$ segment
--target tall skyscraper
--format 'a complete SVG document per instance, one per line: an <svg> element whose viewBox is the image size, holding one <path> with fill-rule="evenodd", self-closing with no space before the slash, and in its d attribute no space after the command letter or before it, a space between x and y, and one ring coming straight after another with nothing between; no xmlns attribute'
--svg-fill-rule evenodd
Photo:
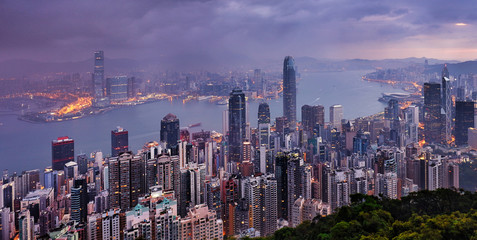
<svg viewBox="0 0 477 240"><path fill-rule="evenodd" d="M278 218L288 219L288 200L287 196L288 192L288 179L287 172L288 162L290 159L290 154L279 153L276 158L275 173L276 178L277 182L277 200Z"/></svg>
<svg viewBox="0 0 477 240"><path fill-rule="evenodd" d="M294 130L296 125L296 73L295 62L292 56L288 56L284 58L283 73L283 112L284 116L288 119L291 129Z"/></svg>
<svg viewBox="0 0 477 240"><path fill-rule="evenodd" d="M343 109L342 105L334 105L330 106L330 123L332 127L332 128L336 128L340 133L341 131L341 121L343 118Z"/></svg>
<svg viewBox="0 0 477 240"><path fill-rule="evenodd" d="M270 108L268 104L269 103L264 102L262 103L260 103L258 110L258 124L268 123L269 125L270 121Z"/></svg>
<svg viewBox="0 0 477 240"><path fill-rule="evenodd" d="M245 94L240 89L236 89L231 92L229 100L229 133L228 141L229 145L229 162L240 162L241 157L241 153L242 143L246 137L246 101Z"/></svg>
<svg viewBox="0 0 477 240"><path fill-rule="evenodd" d="M52 140L52 166L53 170L63 170L66 163L71 162L69 161L74 161L74 140L69 138L70 137L64 136L66 137L60 137L56 140Z"/></svg>
<svg viewBox="0 0 477 240"><path fill-rule="evenodd" d="M307 131L309 134L313 133L313 129L315 128L317 124L324 125L324 107L320 105L313 106L305 105L301 107L302 117L302 123L303 129Z"/></svg>
<svg viewBox="0 0 477 240"><path fill-rule="evenodd" d="M442 127L441 114L441 87L439 83L424 83L424 89L423 87L424 95L424 134L426 143L441 143L441 131Z"/></svg>
<svg viewBox="0 0 477 240"><path fill-rule="evenodd" d="M71 190L71 220L75 221L79 223L86 223L88 198L87 187L86 179L77 179L75 180L74 181L74 185Z"/></svg>
<svg viewBox="0 0 477 240"><path fill-rule="evenodd" d="M95 61L93 76L93 83L94 95L93 95L96 99L100 99L104 97L104 89L105 85L104 80L104 52L102 51L97 51L95 52L94 53Z"/></svg>
<svg viewBox="0 0 477 240"><path fill-rule="evenodd" d="M161 126L160 137L161 141L167 143L167 148L171 148L177 145L179 140L180 140L180 127L179 120L175 114L169 113L161 120Z"/></svg>
<svg viewBox="0 0 477 240"><path fill-rule="evenodd" d="M449 77L449 74L446 63L445 65L442 72L442 84L441 88L442 94L442 109L444 110L445 114L444 131L445 129L445 143L447 144L451 142L452 128L452 108L451 89L451 85Z"/></svg>
<svg viewBox="0 0 477 240"><path fill-rule="evenodd" d="M109 158L109 175L108 179L109 181L109 192L110 208L120 208L123 210L127 210L137 205L138 202L138 198L144 194L144 171L145 169L144 162L141 157L132 155L131 152L123 152L125 153L120 153L118 157Z"/></svg>
<svg viewBox="0 0 477 240"><path fill-rule="evenodd" d="M475 102L471 101L456 101L456 106L455 129L455 144L459 146L468 145L468 128L474 127L474 120Z"/></svg>
<svg viewBox="0 0 477 240"><path fill-rule="evenodd" d="M111 157L115 157L119 155L119 153L128 151L128 131L120 127L116 127L118 128L112 131L111 132Z"/></svg>

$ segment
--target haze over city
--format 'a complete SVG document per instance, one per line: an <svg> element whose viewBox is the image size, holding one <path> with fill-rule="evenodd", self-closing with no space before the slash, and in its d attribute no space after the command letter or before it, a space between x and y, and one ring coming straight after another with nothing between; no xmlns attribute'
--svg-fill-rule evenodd
<svg viewBox="0 0 477 240"><path fill-rule="evenodd" d="M399 1L303 0L225 1L221 0L105 1L24 1L0 0L0 240L144 240L190 240L381 239L477 239L477 59L477 4L473 1Z"/></svg>
<svg viewBox="0 0 477 240"><path fill-rule="evenodd" d="M447 1L353 1L349 0L331 1L250 1L220 1L216 0L192 1L90 1L19 1L2 0L0 10L0 60L19 59L59 62L79 61L90 58L92 50L101 49L107 52L109 58L126 58L140 60L157 60L169 67L176 65L198 67L207 67L215 64L240 65L248 61L256 62L280 58L287 54L333 59L349 59L354 58L373 59L423 57L453 60L473 60L477 52L473 39L477 39L477 7L474 1L461 1L451 4Z"/></svg>

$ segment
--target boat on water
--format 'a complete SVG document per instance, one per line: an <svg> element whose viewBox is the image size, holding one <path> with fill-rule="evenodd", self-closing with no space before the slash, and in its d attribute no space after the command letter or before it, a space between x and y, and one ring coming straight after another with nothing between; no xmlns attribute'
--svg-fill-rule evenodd
<svg viewBox="0 0 477 240"><path fill-rule="evenodd" d="M192 128L201 126L201 123L194 123L196 124L191 124L187 126L190 128Z"/></svg>

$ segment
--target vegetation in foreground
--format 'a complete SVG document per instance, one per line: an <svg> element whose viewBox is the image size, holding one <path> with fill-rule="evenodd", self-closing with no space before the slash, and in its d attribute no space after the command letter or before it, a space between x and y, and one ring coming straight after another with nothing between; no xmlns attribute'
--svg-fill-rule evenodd
<svg viewBox="0 0 477 240"><path fill-rule="evenodd" d="M462 190L439 189L435 191L422 191L413 193L401 200L383 199L372 196L357 194L351 196L352 205L340 208L335 214L324 217L318 216L312 221L305 222L295 228L286 227L277 231L271 236L264 238L254 238L271 240L294 239L300 240L313 239L394 239L398 240L413 239L477 239L477 194Z"/></svg>

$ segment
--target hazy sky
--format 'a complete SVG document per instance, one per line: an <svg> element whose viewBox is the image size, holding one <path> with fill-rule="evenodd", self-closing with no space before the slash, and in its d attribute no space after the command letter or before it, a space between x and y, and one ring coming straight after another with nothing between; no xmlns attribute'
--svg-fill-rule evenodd
<svg viewBox="0 0 477 240"><path fill-rule="evenodd" d="M383 58L428 57L443 59L469 60L477 58L477 1L422 1L418 0L386 1L327 0L321 1L301 0L271 0L267 1L249 0L234 1L218 0L202 1L168 0L135 1L101 0L52 0L44 1L0 0L0 60L20 58L47 61L75 61L91 58L94 50L103 49L109 58L153 59L158 56L186 61L205 61L209 59L234 60L282 58L286 55L326 58L362 58L379 59Z"/></svg>

